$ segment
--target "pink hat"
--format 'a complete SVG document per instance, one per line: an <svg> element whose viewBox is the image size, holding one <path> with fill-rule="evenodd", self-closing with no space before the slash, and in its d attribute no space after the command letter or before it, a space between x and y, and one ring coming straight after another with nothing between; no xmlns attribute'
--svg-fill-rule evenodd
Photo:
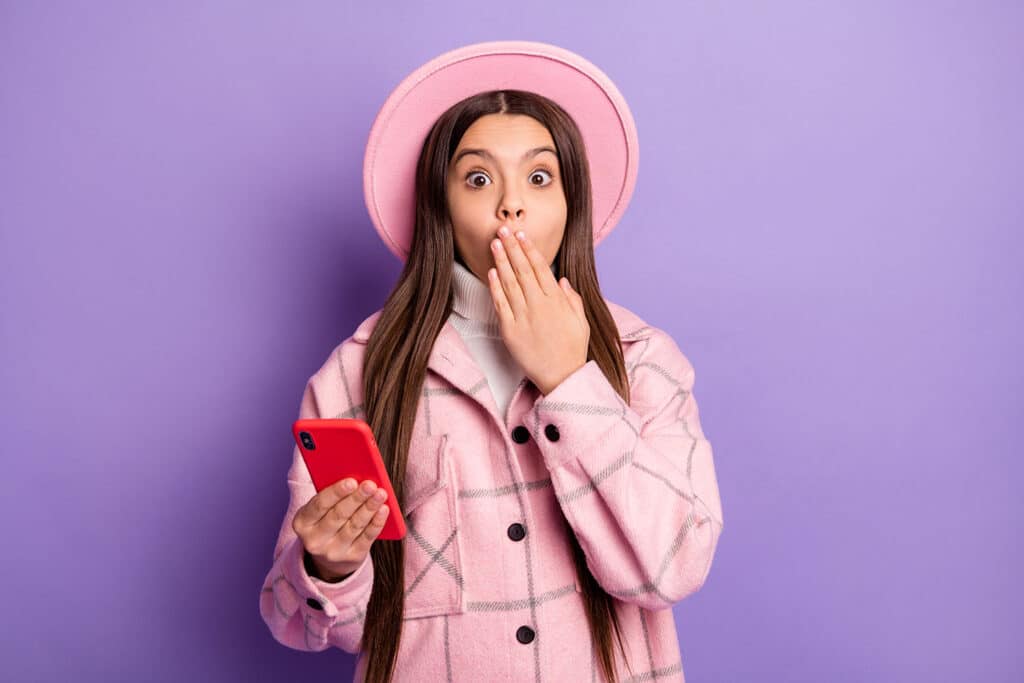
<svg viewBox="0 0 1024 683"><path fill-rule="evenodd" d="M524 41L495 41L475 44L449 51L421 66L403 80L386 99L371 128L364 157L364 197L372 222L389 249L404 262L411 248L414 220L415 167L425 137L438 117L452 105L469 96L489 90L516 89L530 91L553 100L568 112L580 129L588 157L591 176L595 246L613 229L629 203L635 185L638 163L638 142L634 121L624 98L609 78L589 61L570 51L544 43Z"/></svg>

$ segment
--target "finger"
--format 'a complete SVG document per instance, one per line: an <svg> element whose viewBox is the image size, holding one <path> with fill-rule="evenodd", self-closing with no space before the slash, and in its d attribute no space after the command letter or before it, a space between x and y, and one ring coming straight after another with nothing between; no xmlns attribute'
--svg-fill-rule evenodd
<svg viewBox="0 0 1024 683"><path fill-rule="evenodd" d="M519 239L514 234L510 233L502 239L506 252L526 301L530 302L543 292L531 263L524 252Z"/></svg>
<svg viewBox="0 0 1024 683"><path fill-rule="evenodd" d="M526 307L525 297L510 263L501 239L497 238L492 241L492 249L499 278L514 318L519 319L525 317Z"/></svg>
<svg viewBox="0 0 1024 683"><path fill-rule="evenodd" d="M515 233L521 248L531 266L538 284L539 289L547 295L553 294L558 286L550 265L528 237L524 231L520 230Z"/></svg>
<svg viewBox="0 0 1024 683"><path fill-rule="evenodd" d="M316 524L342 499L355 490L357 482L352 478L344 478L317 493L297 512L292 527L308 528Z"/></svg>
<svg viewBox="0 0 1024 683"><path fill-rule="evenodd" d="M389 506L386 504L382 504L375 513L360 535L353 541L351 547L357 554L361 554L367 551L374 540L378 537L386 523L389 513Z"/></svg>
<svg viewBox="0 0 1024 683"><path fill-rule="evenodd" d="M319 524L328 536L332 536L341 530L367 501L372 500L378 491L383 491L371 480L364 480L360 485L357 490L337 503L323 518Z"/></svg>
<svg viewBox="0 0 1024 683"><path fill-rule="evenodd" d="M371 495L353 512L348 517L347 522L341 525L332 541L343 540L347 548L362 532L384 502L387 493L382 489L378 489Z"/></svg>
<svg viewBox="0 0 1024 683"><path fill-rule="evenodd" d="M306 530L305 540L311 552L315 552L324 548L341 529L348 523L352 516L359 508L378 489L372 480L366 480L361 483L357 490L338 501L322 518Z"/></svg>
<svg viewBox="0 0 1024 683"><path fill-rule="evenodd" d="M506 323L514 320L514 317L500 281L496 268L490 268L488 271L488 283L492 299L500 321Z"/></svg>
<svg viewBox="0 0 1024 683"><path fill-rule="evenodd" d="M585 311L582 298L572 287L567 278L563 277L559 283L562 289L565 293L576 314L585 320Z"/></svg>

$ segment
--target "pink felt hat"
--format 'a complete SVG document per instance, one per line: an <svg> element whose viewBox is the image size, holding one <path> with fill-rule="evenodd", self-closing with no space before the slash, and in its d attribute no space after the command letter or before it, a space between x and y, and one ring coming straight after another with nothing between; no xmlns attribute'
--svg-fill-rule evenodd
<svg viewBox="0 0 1024 683"><path fill-rule="evenodd" d="M638 142L635 124L626 101L612 81L598 68L579 55L554 45L527 41L495 41L470 45L442 54L413 71L388 95L371 128L364 156L364 199L374 226L390 250L404 262L410 251L414 226L415 167L425 137L438 117L450 106L471 95L496 89L520 89L540 94L558 103L574 120L582 133L591 172L595 247L613 229L627 207L635 185L638 165Z"/></svg>

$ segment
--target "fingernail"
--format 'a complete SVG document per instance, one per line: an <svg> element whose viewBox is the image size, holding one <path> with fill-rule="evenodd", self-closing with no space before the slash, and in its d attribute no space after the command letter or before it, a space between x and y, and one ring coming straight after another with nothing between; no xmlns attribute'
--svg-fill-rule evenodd
<svg viewBox="0 0 1024 683"><path fill-rule="evenodd" d="M523 240L525 240L525 232L520 230L515 233L517 238L522 241Z"/></svg>
<svg viewBox="0 0 1024 683"><path fill-rule="evenodd" d="M509 230L507 226L501 226L498 231L500 235L504 236L508 236L509 232Z"/></svg>
<svg viewBox="0 0 1024 683"><path fill-rule="evenodd" d="M503 245L500 240L495 240L492 244L492 245L495 249L499 251L503 249Z"/></svg>
<svg viewBox="0 0 1024 683"><path fill-rule="evenodd" d="M368 481L363 483L362 489L365 493L369 494L373 492L375 487L374 483L372 481Z"/></svg>
<svg viewBox="0 0 1024 683"><path fill-rule="evenodd" d="M349 492L353 491L356 487L356 482L350 479L345 481L343 485L344 490Z"/></svg>
<svg viewBox="0 0 1024 683"><path fill-rule="evenodd" d="M386 491L383 489L378 489L375 494L374 494L377 500L382 501L385 499L386 495Z"/></svg>

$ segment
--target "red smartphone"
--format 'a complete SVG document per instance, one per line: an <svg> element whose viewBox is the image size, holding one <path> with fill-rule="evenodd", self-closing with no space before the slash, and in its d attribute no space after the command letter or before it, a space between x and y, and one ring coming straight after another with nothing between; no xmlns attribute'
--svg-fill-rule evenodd
<svg viewBox="0 0 1024 683"><path fill-rule="evenodd" d="M366 421L358 419L322 419L299 419L293 423L292 432L317 492L347 477L354 478L359 483L368 479L387 492L387 498L384 504L389 507L388 517L378 539L397 540L405 538L406 526L370 426Z"/></svg>

